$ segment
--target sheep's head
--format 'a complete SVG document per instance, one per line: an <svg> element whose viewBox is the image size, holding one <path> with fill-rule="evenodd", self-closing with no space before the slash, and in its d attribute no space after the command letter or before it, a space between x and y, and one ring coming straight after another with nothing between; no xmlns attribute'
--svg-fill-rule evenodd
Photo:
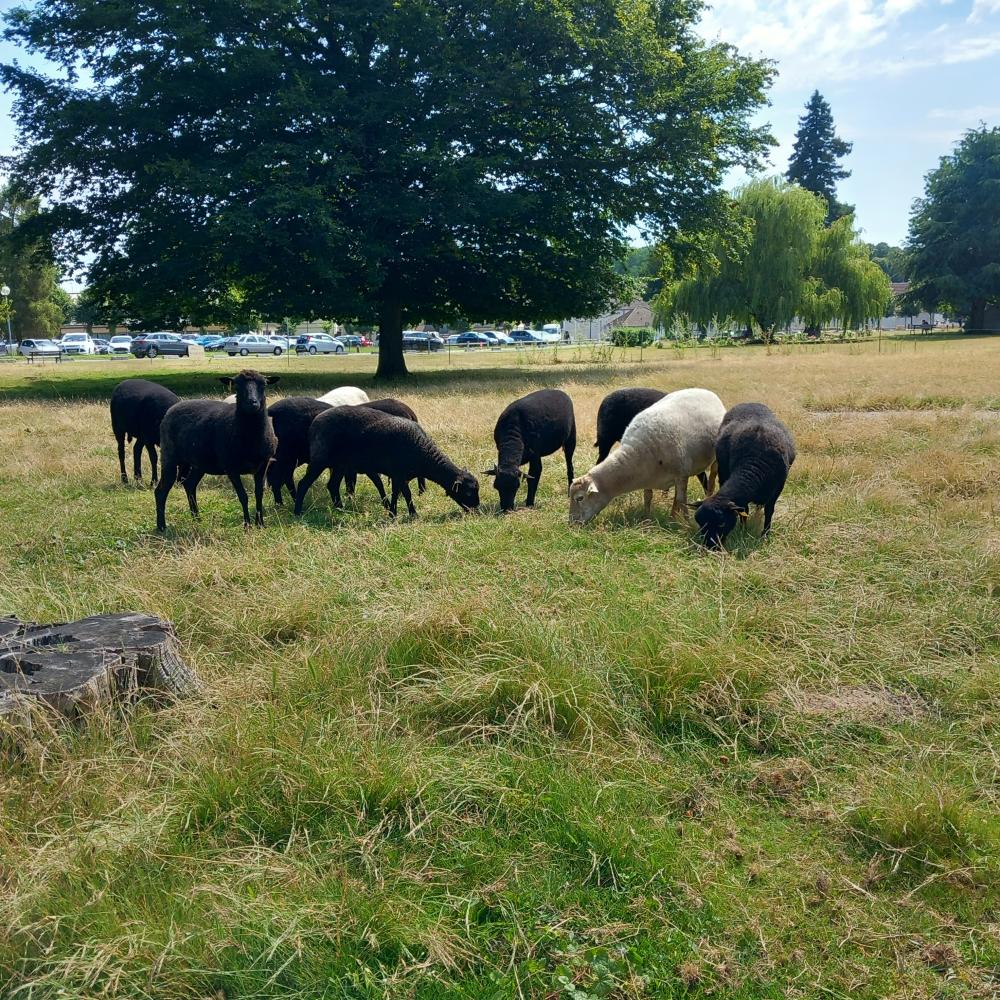
<svg viewBox="0 0 1000 1000"><path fill-rule="evenodd" d="M707 499L699 505L695 513L695 519L706 547L716 549L721 548L725 539L745 513L730 498L714 496Z"/></svg>
<svg viewBox="0 0 1000 1000"><path fill-rule="evenodd" d="M569 489L569 523L574 524L586 524L610 503L613 497L601 491L589 474L574 480Z"/></svg>
<svg viewBox="0 0 1000 1000"><path fill-rule="evenodd" d="M235 394L237 409L247 412L260 413L266 408L266 386L278 383L280 377L274 376L266 376L254 370L244 370L234 377L225 376L220 378L220 382L231 392Z"/></svg>
<svg viewBox="0 0 1000 1000"><path fill-rule="evenodd" d="M464 511L477 510L480 504L478 479L466 470L462 470L448 491L450 496Z"/></svg>
<svg viewBox="0 0 1000 1000"><path fill-rule="evenodd" d="M484 475L494 477L494 486L499 495L501 511L508 512L514 509L517 493L521 485L522 480L530 478L518 468L512 468L506 467L502 469L495 465L492 469L485 470Z"/></svg>

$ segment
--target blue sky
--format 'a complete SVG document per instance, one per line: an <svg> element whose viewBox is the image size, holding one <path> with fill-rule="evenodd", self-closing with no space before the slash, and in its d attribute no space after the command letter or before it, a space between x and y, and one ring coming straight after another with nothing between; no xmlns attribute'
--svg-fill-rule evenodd
<svg viewBox="0 0 1000 1000"><path fill-rule="evenodd" d="M840 199L857 205L857 222L869 241L899 243L905 238L910 204L922 192L923 178L967 128L980 123L1000 125L1000 0L717 0L706 9L701 28L706 37L731 42L747 54L771 58L778 64L779 76L771 91L771 106L762 113L780 143L771 155L774 171L785 171L799 114L812 91L818 88L831 103L839 134L855 144L846 165L854 173L839 188ZM0 95L0 151L9 152L14 142L9 96ZM18 55L9 45L0 42L0 59L7 62ZM17 5L11 0L0 0L0 12Z"/></svg>

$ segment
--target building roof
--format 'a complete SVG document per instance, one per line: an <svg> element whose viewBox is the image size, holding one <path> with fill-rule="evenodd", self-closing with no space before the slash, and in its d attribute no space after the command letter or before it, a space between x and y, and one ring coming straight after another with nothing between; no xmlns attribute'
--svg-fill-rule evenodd
<svg viewBox="0 0 1000 1000"><path fill-rule="evenodd" d="M636 299L621 311L620 316L611 322L612 328L640 328L651 327L653 323L652 311L650 304L640 299Z"/></svg>

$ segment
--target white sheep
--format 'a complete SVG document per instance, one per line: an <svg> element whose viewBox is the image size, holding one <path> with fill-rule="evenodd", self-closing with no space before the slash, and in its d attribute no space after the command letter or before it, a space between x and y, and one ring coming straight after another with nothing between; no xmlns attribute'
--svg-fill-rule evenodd
<svg viewBox="0 0 1000 1000"><path fill-rule="evenodd" d="M650 513L653 490L675 487L672 516L687 519L687 487L689 478L710 469L709 492L714 492L716 475L715 442L727 409L717 395L707 389L691 388L673 392L635 416L623 435L619 448L583 476L574 480L570 487L569 518L571 523L584 524L590 521L615 498L631 491L644 490L645 512Z"/></svg>
<svg viewBox="0 0 1000 1000"><path fill-rule="evenodd" d="M334 389L317 399L322 402L326 403L331 406L349 405L354 406L370 402L369 397L365 391L357 387L349 386L345 386ZM236 399L235 394L226 398L225 403L235 403Z"/></svg>
<svg viewBox="0 0 1000 1000"><path fill-rule="evenodd" d="M317 397L319 401L335 407L345 405L355 406L370 402L370 399L366 392L357 387L349 386L343 386L330 391L323 396Z"/></svg>

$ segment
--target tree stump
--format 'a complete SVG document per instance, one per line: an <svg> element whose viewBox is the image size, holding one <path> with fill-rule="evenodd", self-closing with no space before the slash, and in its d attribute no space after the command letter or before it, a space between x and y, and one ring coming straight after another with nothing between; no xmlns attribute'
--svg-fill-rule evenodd
<svg viewBox="0 0 1000 1000"><path fill-rule="evenodd" d="M0 723L28 724L40 704L70 719L78 719L104 706L131 701L146 695L168 699L182 698L199 690L197 675L182 661L171 623L136 612L96 616L69 623L43 626L10 618L0 619Z"/></svg>

